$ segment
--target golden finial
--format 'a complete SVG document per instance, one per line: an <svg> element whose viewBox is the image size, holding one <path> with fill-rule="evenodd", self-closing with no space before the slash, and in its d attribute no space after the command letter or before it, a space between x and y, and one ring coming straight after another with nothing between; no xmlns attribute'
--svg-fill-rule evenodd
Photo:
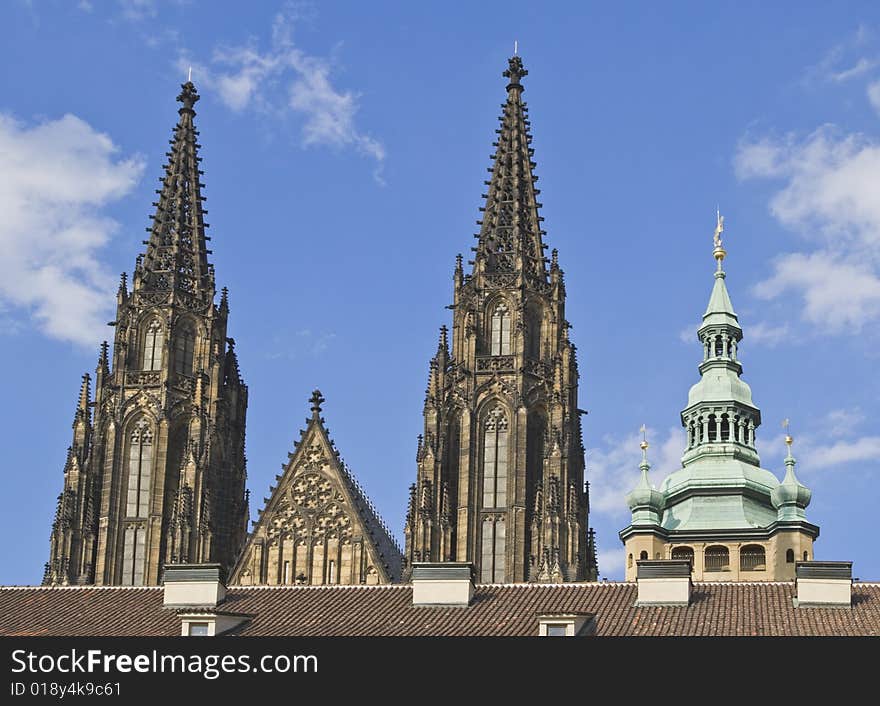
<svg viewBox="0 0 880 706"><path fill-rule="evenodd" d="M783 420L782 425L786 432L785 441L786 444L790 449L793 442L793 438L790 433L790 420L787 418Z"/></svg>
<svg viewBox="0 0 880 706"><path fill-rule="evenodd" d="M643 460L647 461L647 449L649 448L649 444L646 437L646 427L643 423L639 430L643 437L640 443L640 447L643 453Z"/></svg>
<svg viewBox="0 0 880 706"><path fill-rule="evenodd" d="M720 209L716 208L716 225L714 233L714 249L713 254L718 263L719 270L721 267L721 262L727 254L723 247L721 235L724 230L724 217L720 213Z"/></svg>

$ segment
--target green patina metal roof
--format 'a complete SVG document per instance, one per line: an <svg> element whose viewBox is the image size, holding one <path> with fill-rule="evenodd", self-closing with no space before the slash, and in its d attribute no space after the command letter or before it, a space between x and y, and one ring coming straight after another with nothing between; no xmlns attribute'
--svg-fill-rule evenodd
<svg viewBox="0 0 880 706"><path fill-rule="evenodd" d="M741 331L737 316L734 310L725 282L726 274L720 267L720 260L719 267L715 274L715 281L708 305L703 317L701 328L712 325L718 325L729 326L737 330Z"/></svg>
<svg viewBox="0 0 880 706"><path fill-rule="evenodd" d="M702 376L700 380L690 388L688 395L688 408L707 402L733 402L748 406L757 410L752 398L750 386L741 379L734 370L727 367L710 367Z"/></svg>
<svg viewBox="0 0 880 706"><path fill-rule="evenodd" d="M697 435L691 434L680 468L665 479L657 491L650 487L643 461L641 481L627 499L633 515L630 528L653 526L668 533L701 531L766 529L778 521L806 523L804 509L809 502L811 492L794 477L794 460L789 453L785 480L781 484L773 473L760 467L760 461L750 432L734 426L734 420L747 420L746 427L751 430L760 426L760 411L754 403L749 385L740 378L742 368L737 358L737 348L743 334L725 283L726 276L720 264L726 253L716 240L715 255L718 265L709 302L697 333L703 345L704 359L700 366L701 379L690 388L682 420L686 427L697 428ZM722 418L728 425L723 436L720 427Z"/></svg>
<svg viewBox="0 0 880 706"><path fill-rule="evenodd" d="M762 502L743 495L711 495L689 497L667 509L663 516L661 526L666 530L685 531L766 528L777 519L776 511Z"/></svg>

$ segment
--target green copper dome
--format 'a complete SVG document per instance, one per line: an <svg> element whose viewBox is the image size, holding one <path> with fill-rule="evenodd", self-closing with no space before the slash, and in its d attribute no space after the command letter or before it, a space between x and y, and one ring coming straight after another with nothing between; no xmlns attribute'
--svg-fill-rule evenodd
<svg viewBox="0 0 880 706"><path fill-rule="evenodd" d="M647 461L643 460L641 481L626 499L632 514L632 523L619 534L623 540L635 533L657 534L669 541L705 541L736 537L749 538L776 532L778 528L802 527L815 537L819 529L807 522L804 511L810 500L810 491L797 480L794 474L794 460L789 453L785 480L781 483L773 473L761 467L756 445L756 430L761 426L761 413L753 400L750 386L741 378L743 370L738 355L743 332L726 286L726 275L721 265L726 255L720 240L723 222L720 215L713 254L717 264L710 298L697 333L702 349L702 360L699 366L700 380L689 389L687 405L680 415L687 441L679 469L668 475L656 490L650 486L647 476Z"/></svg>
<svg viewBox="0 0 880 706"><path fill-rule="evenodd" d="M791 437L787 436L786 441L789 448L785 463L787 471L784 480L771 494L772 505L777 509L779 520L797 520L805 518L805 509L811 501L811 491L798 480L794 471L796 461L791 452Z"/></svg>

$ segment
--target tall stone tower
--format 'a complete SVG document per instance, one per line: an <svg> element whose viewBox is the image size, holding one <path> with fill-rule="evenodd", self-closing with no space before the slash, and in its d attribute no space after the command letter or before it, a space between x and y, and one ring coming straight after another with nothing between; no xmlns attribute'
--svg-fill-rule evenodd
<svg viewBox="0 0 880 706"><path fill-rule="evenodd" d="M227 338L228 298L225 288L217 306L213 266L208 263L203 206L194 105L200 99L192 82L186 82L178 98L181 104L162 183L145 252L137 257L131 292L123 274L118 292L112 360L106 342L101 347L96 374L94 402L90 398L90 377L84 376L73 426L73 441L64 470L64 483L52 529L50 555L42 582L48 584L148 585L160 583L162 564L182 562L218 562L230 570L244 544L249 513L245 488L245 421L248 391L241 378L232 339Z"/></svg>
<svg viewBox="0 0 880 706"><path fill-rule="evenodd" d="M805 512L812 494L795 476L790 435L785 436L790 449L785 459L786 473L781 484L773 473L761 468L755 442L762 415L753 400L750 387L741 377L743 370L737 351L744 336L726 286L722 262L727 254L722 245L723 218L718 217L713 254L717 262L712 293L697 334L702 350L701 379L689 389L687 405L681 413L681 422L688 435L681 468L668 476L657 490L648 481L647 441L642 442L641 481L627 498L632 515L631 523L619 533L627 554L626 580L635 580L638 559L690 559L695 580L794 580L796 561L813 559L813 542L818 536L820 528L807 521Z"/></svg>
<svg viewBox="0 0 880 706"><path fill-rule="evenodd" d="M455 268L452 339L450 350L446 326L442 327L437 353L431 361L424 411L424 432L417 449L417 482L412 486L405 530L407 565L421 561L473 561L479 582L564 581L596 579L596 563L592 531L588 531L588 490L584 482L584 453L578 404L578 369L565 315L565 288L555 249L550 260L545 256L531 141L521 79L528 74L519 56L512 57L503 75L509 80L487 190L471 274L465 275L460 254Z"/></svg>

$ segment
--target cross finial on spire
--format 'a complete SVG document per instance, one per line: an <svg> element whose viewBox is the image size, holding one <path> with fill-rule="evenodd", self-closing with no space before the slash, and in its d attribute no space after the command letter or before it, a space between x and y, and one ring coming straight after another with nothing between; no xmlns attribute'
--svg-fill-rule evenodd
<svg viewBox="0 0 880 706"><path fill-rule="evenodd" d="M191 65L188 69L188 82L192 83L192 67Z"/></svg>
<svg viewBox="0 0 880 706"><path fill-rule="evenodd" d="M515 57L518 53L518 42L516 39L514 42L514 55Z"/></svg>
<svg viewBox="0 0 880 706"><path fill-rule="evenodd" d="M325 400L322 395L319 389L316 388L313 392L310 399L311 405L311 409L314 418L320 416L321 410L321 406Z"/></svg>
<svg viewBox="0 0 880 706"><path fill-rule="evenodd" d="M181 85L182 90L176 99L183 104L183 108L179 109L182 111L186 110L193 111L194 105L200 98L193 83L190 80Z"/></svg>
<svg viewBox="0 0 880 706"><path fill-rule="evenodd" d="M508 69L503 72L503 76L509 79L508 90L514 87L522 89L520 81L524 76L528 75L528 71L524 67L521 58L516 54L508 60Z"/></svg>
<svg viewBox="0 0 880 706"><path fill-rule="evenodd" d="M639 431L642 435L642 440L640 443L640 447L642 451L643 455L643 463L647 463L647 451L649 447L649 444L647 440L647 434L646 425L642 424Z"/></svg>

